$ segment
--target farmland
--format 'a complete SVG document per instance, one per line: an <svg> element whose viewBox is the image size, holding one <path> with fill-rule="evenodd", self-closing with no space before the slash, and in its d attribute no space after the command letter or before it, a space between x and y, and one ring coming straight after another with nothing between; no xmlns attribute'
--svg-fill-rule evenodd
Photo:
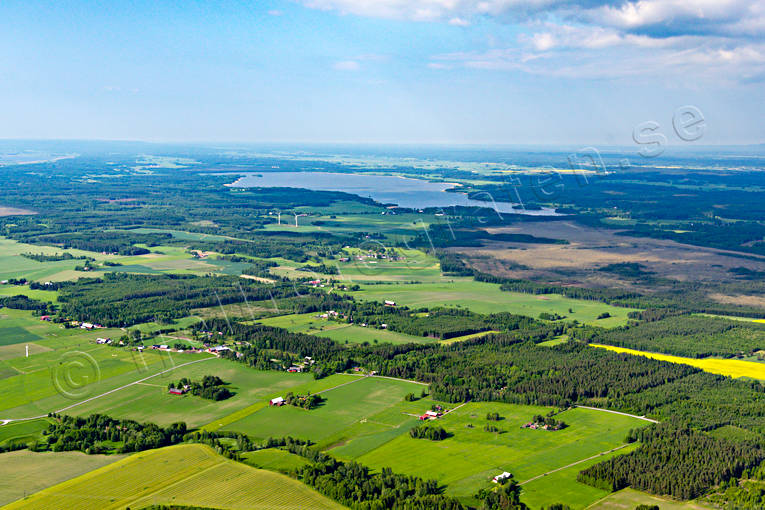
<svg viewBox="0 0 765 510"><path fill-rule="evenodd" d="M709 510L716 507L697 501L690 501L686 502L673 500L654 496L630 489L624 489L609 495L592 506L590 510L631 510L640 505L657 505L663 510Z"/></svg>
<svg viewBox="0 0 765 510"><path fill-rule="evenodd" d="M249 415L227 425L222 429L246 433L257 438L263 438L287 435L300 438L309 438L321 444L345 440L345 430L362 420L369 419L379 412L400 402L406 393L422 391L423 386L409 382L388 380L381 378L367 378L355 376L337 376L336 382L342 385L321 394L327 402L309 412L292 406L276 407L264 407ZM405 416L399 415L397 426Z"/></svg>
<svg viewBox="0 0 765 510"><path fill-rule="evenodd" d="M490 487L491 477L504 471L511 472L520 483L561 467L621 446L627 431L643 423L633 418L582 409L572 409L556 416L570 426L557 432L538 431L520 428L535 414L549 412L549 408L503 404L469 403L442 418L438 423L454 436L437 442L409 438L408 434L401 434L356 458L361 463L379 468L387 466L404 473L426 473L446 484L448 493L474 505L473 495L482 487ZM578 500L566 499L568 504L576 503L582 507L605 495L602 491L591 490L575 481L578 470L573 470L565 476L565 482L578 490ZM533 483L535 498L539 503L551 504L555 503L552 479L545 478ZM490 412L497 412L504 418L495 424L503 433L486 432L483 427L489 423L485 416Z"/></svg>
<svg viewBox="0 0 765 510"><path fill-rule="evenodd" d="M208 447L201 445L181 445L139 453L44 490L8 506L8 510L17 508L32 509L47 509L61 506L74 510L88 510L93 508L114 509L128 507L140 507L152 504L167 504L213 506L226 510L282 508L286 510L306 508L333 509L342 507L305 486L283 475L257 469L225 459Z"/></svg>
<svg viewBox="0 0 765 510"><path fill-rule="evenodd" d="M151 422L164 425L183 420L191 427L197 427L234 413L256 402L265 402L269 399L289 391L298 391L305 386L316 385L308 374L290 374L272 371L257 371L245 366L218 359L211 360L184 366L114 393L107 398L92 400L73 409L68 413L86 416L92 413L104 413L115 417ZM214 374L231 384L227 386L236 395L221 402L207 400L188 394L180 396L171 395L167 391L168 383L184 377L197 381L207 374Z"/></svg>
<svg viewBox="0 0 765 510"><path fill-rule="evenodd" d="M589 344L594 347L607 349L616 352L625 353L647 357L659 360L690 365L711 373L723 375L735 378L742 377L765 380L765 363L756 362L733 359L703 358L704 359L682 357L678 356L640 351L633 349L611 346L595 344Z"/></svg>
<svg viewBox="0 0 765 510"><path fill-rule="evenodd" d="M259 320L258 322L270 326L283 328L293 332L299 332L329 338L338 342L361 343L365 342L374 343L391 343L396 344L414 342L416 343L434 341L434 339L425 337L419 337L391 331L373 328L362 327L358 325L330 321L319 317L314 313L307 314L297 314L282 316Z"/></svg>
<svg viewBox="0 0 765 510"><path fill-rule="evenodd" d="M25 450L0 454L0 506L10 503L49 487L84 474L96 469L123 459L124 455L89 455L79 452L52 452L36 453Z"/></svg>
<svg viewBox="0 0 765 510"><path fill-rule="evenodd" d="M537 295L500 291L499 285L475 281L470 278L455 278L439 283L429 283L405 285L376 285L362 286L362 290L351 294L357 299L378 301L389 300L411 307L446 306L463 307L479 313L509 312L537 318L543 312L559 314L571 320L575 319L583 323L594 324L606 327L624 324L631 309L612 306L597 302L572 299L553 294L545 295ZM610 317L605 319L596 319L604 312L610 313Z"/></svg>

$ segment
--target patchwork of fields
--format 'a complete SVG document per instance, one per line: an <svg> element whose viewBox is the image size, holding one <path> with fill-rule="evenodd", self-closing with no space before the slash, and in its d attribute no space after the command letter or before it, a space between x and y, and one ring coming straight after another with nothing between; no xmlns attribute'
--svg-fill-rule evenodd
<svg viewBox="0 0 765 510"><path fill-rule="evenodd" d="M89 455L79 452L52 452L36 453L26 450L0 454L0 506L10 503L54 485L79 476L125 458L125 455ZM58 508L54 505L48 508ZM18 506L24 508L23 504Z"/></svg>
<svg viewBox="0 0 765 510"><path fill-rule="evenodd" d="M168 504L209 506L228 510L251 509L335 509L343 507L296 481L278 473L256 469L221 457L208 446L194 444L176 446L143 452L49 488L7 506L7 510L65 508L72 510L113 509L129 507L139 508L152 504Z"/></svg>
<svg viewBox="0 0 765 510"><path fill-rule="evenodd" d="M611 327L625 324L632 309L612 306L600 302L573 299L558 295L538 295L501 291L499 285L475 281L470 278L455 278L438 283L426 283L414 285L362 285L362 290L351 294L357 299L377 301L392 300L400 304L412 307L453 306L466 308L479 313L489 313L508 312L537 318L543 312L558 314L583 323ZM601 314L608 312L609 318L597 319Z"/></svg>

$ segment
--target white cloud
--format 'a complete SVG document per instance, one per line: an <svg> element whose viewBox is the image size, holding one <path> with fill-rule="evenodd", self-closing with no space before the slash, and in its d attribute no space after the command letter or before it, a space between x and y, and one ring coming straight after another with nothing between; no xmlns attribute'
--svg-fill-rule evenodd
<svg viewBox="0 0 765 510"><path fill-rule="evenodd" d="M352 60L346 60L342 61L339 61L334 64L333 67L335 70L346 71L358 71L361 67L358 61Z"/></svg>
<svg viewBox="0 0 765 510"><path fill-rule="evenodd" d="M458 17L454 17L450 19L448 23L453 26L469 26L470 22L467 20L463 18Z"/></svg>
<svg viewBox="0 0 765 510"><path fill-rule="evenodd" d="M356 15L425 22L439 22L466 28L479 19L489 17L501 22L513 22L525 30L514 45L505 43L505 48L488 44L486 50L461 52L432 57L427 65L431 69L462 67L491 70L518 70L530 73L574 77L618 78L627 76L646 77L699 76L728 81L762 75L765 71L765 0L298 0L309 7ZM364 59L354 57L350 60L336 63L335 69L358 70Z"/></svg>

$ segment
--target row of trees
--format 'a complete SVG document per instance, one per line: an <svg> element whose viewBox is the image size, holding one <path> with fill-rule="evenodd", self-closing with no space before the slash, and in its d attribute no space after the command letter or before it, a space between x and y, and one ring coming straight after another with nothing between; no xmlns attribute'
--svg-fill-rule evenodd
<svg viewBox="0 0 765 510"><path fill-rule="evenodd" d="M152 423L141 423L131 420L121 420L98 414L94 414L85 418L54 414L49 414L54 420L44 432L48 447L54 451L80 451L90 454L112 452L127 453L163 447L181 442L187 430L186 424L182 422L174 423L168 427L161 427Z"/></svg>

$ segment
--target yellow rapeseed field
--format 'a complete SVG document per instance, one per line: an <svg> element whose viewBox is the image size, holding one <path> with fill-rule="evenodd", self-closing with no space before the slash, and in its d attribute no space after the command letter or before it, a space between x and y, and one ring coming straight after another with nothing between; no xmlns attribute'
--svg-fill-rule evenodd
<svg viewBox="0 0 765 510"><path fill-rule="evenodd" d="M706 358L700 359L648 352L613 346L598 344L588 344L594 347L603 348L617 352L643 356L659 360L690 365L711 373L719 374L736 378L741 377L746 377L765 380L765 364L761 363L732 359Z"/></svg>

